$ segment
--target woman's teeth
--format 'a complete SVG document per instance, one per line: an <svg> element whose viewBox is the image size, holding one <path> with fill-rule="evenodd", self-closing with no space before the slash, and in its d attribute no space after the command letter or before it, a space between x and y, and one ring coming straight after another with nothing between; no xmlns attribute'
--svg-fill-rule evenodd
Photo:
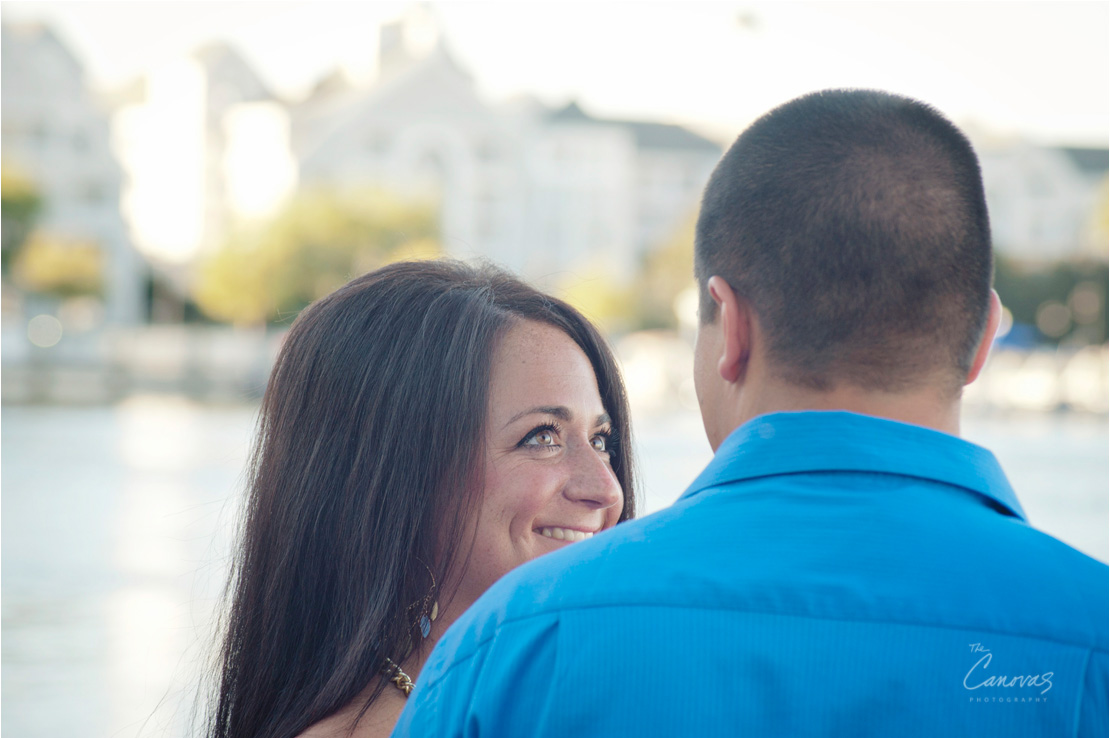
<svg viewBox="0 0 1110 738"><path fill-rule="evenodd" d="M594 533L556 527L547 527L540 529L541 535L559 540L573 541L580 541L592 537Z"/></svg>

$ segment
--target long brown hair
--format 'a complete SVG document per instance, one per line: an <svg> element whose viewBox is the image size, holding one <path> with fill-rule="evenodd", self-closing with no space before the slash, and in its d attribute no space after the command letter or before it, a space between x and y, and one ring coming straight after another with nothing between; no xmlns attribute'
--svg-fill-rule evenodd
<svg viewBox="0 0 1110 738"><path fill-rule="evenodd" d="M358 278L303 310L287 335L265 392L251 465L244 523L232 570L216 679L219 689L208 713L208 734L214 738L289 738L340 709L376 680L365 710L387 684L380 670L387 657L400 664L417 635L411 607L427 595L432 575L441 586L459 573L466 556L467 524L480 492L492 355L498 339L514 321L541 321L565 331L590 359L617 442L611 456L612 469L625 492L622 521L635 514L628 403L616 363L603 337L577 310L496 268L449 261L396 263Z"/></svg>

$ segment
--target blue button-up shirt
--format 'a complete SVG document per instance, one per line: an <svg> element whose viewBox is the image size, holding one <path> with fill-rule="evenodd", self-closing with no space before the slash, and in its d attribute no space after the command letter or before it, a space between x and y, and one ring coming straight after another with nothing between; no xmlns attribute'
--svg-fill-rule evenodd
<svg viewBox="0 0 1110 738"><path fill-rule="evenodd" d="M708 467L674 505L518 568L499 581L444 635L419 677L394 736L944 736L1107 736L1108 567L1029 526L1017 498L991 453L959 438L916 426L843 412L807 412L766 415L747 423L727 438Z"/></svg>

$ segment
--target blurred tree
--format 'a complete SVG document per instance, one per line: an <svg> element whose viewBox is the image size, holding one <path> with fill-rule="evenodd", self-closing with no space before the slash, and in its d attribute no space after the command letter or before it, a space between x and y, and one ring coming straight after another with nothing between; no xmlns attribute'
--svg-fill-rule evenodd
<svg viewBox="0 0 1110 738"><path fill-rule="evenodd" d="M576 308L608 336L622 333L636 326L638 321L635 312L634 288L621 283L603 262L586 263L582 268L576 269L556 286L555 294Z"/></svg>
<svg viewBox="0 0 1110 738"><path fill-rule="evenodd" d="M674 307L675 300L678 294L695 283L693 272L694 241L696 218L696 213L688 217L674 235L646 257L641 271L637 278L635 290L637 329L672 329L677 327L678 322Z"/></svg>
<svg viewBox="0 0 1110 738"><path fill-rule="evenodd" d="M34 231L23 245L12 268L14 280L23 290L61 297L72 297L103 294L103 255L100 245L94 242L67 237L40 230Z"/></svg>
<svg viewBox="0 0 1110 738"><path fill-rule="evenodd" d="M95 242L60 236L41 230L35 230L19 250L13 268L14 280L17 285L29 291L66 298L80 296L100 296L103 292L103 256L101 247Z"/></svg>
<svg viewBox="0 0 1110 738"><path fill-rule="evenodd" d="M353 277L400 259L429 258L440 254L436 212L431 205L404 200L382 191L317 189L299 193L272 221L236 232L222 248L201 265L195 289L197 306L215 320L245 324L291 319L308 304L339 287Z"/></svg>
<svg viewBox="0 0 1110 738"><path fill-rule="evenodd" d="M679 325L674 303L678 295L693 284L693 245L696 213L686 219L671 237L645 256L631 282L619 280L601 260L585 264L557 285L557 293L594 322L608 335L637 330L674 329Z"/></svg>
<svg viewBox="0 0 1110 738"><path fill-rule="evenodd" d="M994 285L1005 307L1010 310L1014 323L1038 327L1038 337L1041 342L1054 343L1065 341L1086 344L1098 344L1107 342L1108 294L1110 287L1110 272L1106 263L1098 260L1060 262L1049 265L1025 263L996 253ZM1038 314L1046 305L1060 305L1062 326L1049 334L1044 331L1044 321L1038 322Z"/></svg>
<svg viewBox="0 0 1110 738"><path fill-rule="evenodd" d="M0 214L2 218L2 237L0 237L0 270L5 276L9 275L11 269L21 248L25 243L33 228L42 205L41 197L35 185L30 179L14 169L4 166L0 171Z"/></svg>
<svg viewBox="0 0 1110 738"><path fill-rule="evenodd" d="M1091 226L1096 242L1105 246L1110 235L1110 178L1104 176L1100 185L1092 218Z"/></svg>

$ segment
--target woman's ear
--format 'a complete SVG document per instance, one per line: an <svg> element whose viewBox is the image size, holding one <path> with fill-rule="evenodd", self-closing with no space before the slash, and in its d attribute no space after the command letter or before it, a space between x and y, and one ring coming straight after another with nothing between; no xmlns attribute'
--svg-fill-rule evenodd
<svg viewBox="0 0 1110 738"><path fill-rule="evenodd" d="M717 369L720 375L726 382L736 383L742 380L745 374L750 353L751 329L749 308L746 303L740 300L728 282L718 276L711 276L707 283L707 290L717 306L718 318L721 322L721 348Z"/></svg>
<svg viewBox="0 0 1110 738"><path fill-rule="evenodd" d="M1001 320L1002 309L1000 299L996 291L991 290L987 325L978 347L965 383L969 384L977 378L987 359Z"/></svg>

